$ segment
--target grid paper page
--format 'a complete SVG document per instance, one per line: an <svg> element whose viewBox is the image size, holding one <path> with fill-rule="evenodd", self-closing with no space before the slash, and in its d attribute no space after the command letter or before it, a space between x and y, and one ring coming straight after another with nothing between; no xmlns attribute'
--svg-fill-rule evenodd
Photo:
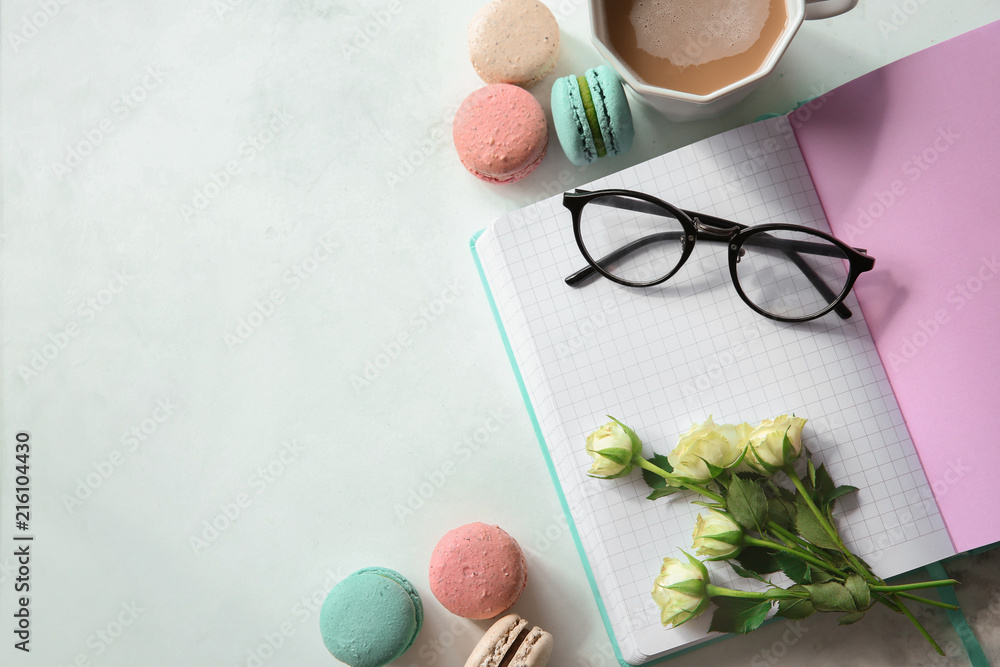
<svg viewBox="0 0 1000 667"><path fill-rule="evenodd" d="M500 218L478 239L477 249L552 460L623 656L636 664L706 638L710 613L673 630L662 628L649 590L664 558L689 549L697 510L686 493L652 502L645 499L649 491L637 470L627 479L597 480L584 475L591 462L583 447L587 435L613 415L636 430L645 443L645 454L668 453L691 424L713 415L718 422L751 422L785 413L809 418L803 441L839 484L852 484L862 490L840 503L840 526L848 544L885 578L955 554L854 295L845 301L855 315L846 321L832 314L808 323L783 324L758 316L734 293L724 246L700 241L679 273L662 285L637 290L600 278L574 289L563 278L586 265L573 237L571 219L558 196ZM650 193L681 207L745 223L788 222L828 231L826 220L786 117L738 128L591 183L587 189L624 188ZM712 579L717 585L749 586L723 563L708 563Z"/></svg>

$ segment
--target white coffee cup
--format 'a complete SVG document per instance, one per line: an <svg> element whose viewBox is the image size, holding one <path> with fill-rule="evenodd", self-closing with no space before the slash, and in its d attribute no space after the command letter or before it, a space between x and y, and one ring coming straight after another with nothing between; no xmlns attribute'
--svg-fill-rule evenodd
<svg viewBox="0 0 1000 667"><path fill-rule="evenodd" d="M773 71L804 20L827 18L841 14L855 7L859 0L785 0L788 18L784 29L760 68L748 76L709 94L699 95L651 85L640 80L619 58L611 47L608 34L605 5L616 0L589 0L593 43L598 51L616 71L623 80L636 94L672 120L679 121L702 119L720 114L743 99Z"/></svg>

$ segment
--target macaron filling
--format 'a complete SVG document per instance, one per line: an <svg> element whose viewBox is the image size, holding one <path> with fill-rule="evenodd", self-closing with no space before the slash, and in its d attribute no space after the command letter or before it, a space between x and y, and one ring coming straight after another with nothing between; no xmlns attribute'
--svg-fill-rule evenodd
<svg viewBox="0 0 1000 667"><path fill-rule="evenodd" d="M588 82L586 76L576 76L585 114L594 142L598 158L607 156L607 151L597 114L597 112Z"/></svg>
<svg viewBox="0 0 1000 667"><path fill-rule="evenodd" d="M508 667L514 659L522 645L528 637L531 631L532 627L529 623L523 623L515 639L509 646L502 660L497 667Z"/></svg>

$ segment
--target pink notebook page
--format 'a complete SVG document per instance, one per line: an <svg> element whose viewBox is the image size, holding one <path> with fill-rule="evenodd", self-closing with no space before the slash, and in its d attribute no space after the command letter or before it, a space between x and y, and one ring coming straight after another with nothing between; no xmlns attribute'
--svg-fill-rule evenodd
<svg viewBox="0 0 1000 667"><path fill-rule="evenodd" d="M833 232L852 246L866 248L876 260L875 270L860 277L855 289L865 317L955 547L961 552L1000 541L1000 482L1000 206L1000 25L999 21L904 58L838 88L792 116L797 138Z"/></svg>

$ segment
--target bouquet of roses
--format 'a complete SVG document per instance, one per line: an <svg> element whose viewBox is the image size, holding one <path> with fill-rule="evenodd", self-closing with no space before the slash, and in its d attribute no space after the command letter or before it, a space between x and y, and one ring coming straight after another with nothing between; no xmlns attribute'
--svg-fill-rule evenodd
<svg viewBox="0 0 1000 667"><path fill-rule="evenodd" d="M958 583L952 579L891 586L874 574L868 565L846 547L836 528L834 512L837 499L857 490L854 486L836 485L823 465L815 467L801 440L806 419L783 415L752 427L748 424L715 424L711 417L682 435L676 448L666 456L654 455L649 461L642 456L642 442L634 431L614 418L587 437L586 450L594 461L587 474L604 480L624 477L638 466L653 492L647 497L653 501L687 489L701 497L693 502L709 510L697 518L693 533L693 549L707 561L727 561L738 576L763 582L765 591L736 590L713 585L703 562L683 551L685 559L665 558L651 590L664 626L678 626L705 612L711 602L716 605L709 630L745 634L761 626L774 607L777 616L801 620L817 612L838 612L840 625L856 623L877 603L907 616L940 655L945 653L906 606L907 601L951 609L956 607L908 592ZM773 582L768 576L781 571L793 583L785 588Z"/></svg>

